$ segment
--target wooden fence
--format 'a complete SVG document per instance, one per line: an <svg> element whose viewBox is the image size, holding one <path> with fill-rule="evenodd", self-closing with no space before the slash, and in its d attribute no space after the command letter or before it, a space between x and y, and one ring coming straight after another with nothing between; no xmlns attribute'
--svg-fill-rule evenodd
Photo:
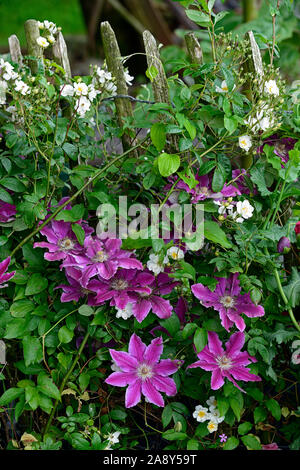
<svg viewBox="0 0 300 470"><path fill-rule="evenodd" d="M100 28L106 63L108 69L116 79L117 95L115 99L118 123L121 127L126 118L133 116L132 101L126 97L128 93L124 70L123 60L115 33L108 22L102 22ZM147 29L143 33L143 38L148 67L155 67L158 73L153 77L152 82L153 94L156 102L158 102L170 104L170 99L167 78L163 67L157 42L153 35ZM43 67L43 48L39 46L36 40L40 35L38 21L29 18L24 24L27 46L27 53L29 57L29 66L34 74ZM71 78L71 69L65 40L62 33L58 32L56 40L52 47L52 54L54 61L64 69L67 80ZM201 46L197 38L193 32L188 32L185 36L185 43L187 51L192 64L201 66L203 60L203 56ZM259 48L256 42L252 31L248 31L247 36L252 52L251 63L248 64L250 68L255 70L256 74L262 76L263 72L262 60ZM22 55L19 41L16 35L11 35L8 40L9 44L9 49L12 61L22 65L24 61ZM122 138L123 148L128 149L133 143L132 138L126 133ZM176 137L171 135L170 143L172 147L176 147Z"/></svg>

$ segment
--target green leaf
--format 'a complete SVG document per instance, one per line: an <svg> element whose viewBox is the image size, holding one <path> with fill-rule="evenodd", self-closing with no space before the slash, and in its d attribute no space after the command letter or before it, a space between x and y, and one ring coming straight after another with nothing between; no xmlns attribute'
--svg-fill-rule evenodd
<svg viewBox="0 0 300 470"><path fill-rule="evenodd" d="M238 125L238 121L236 117L234 116L226 116L225 114L224 119L224 126L229 132L231 134L236 130Z"/></svg>
<svg viewBox="0 0 300 470"><path fill-rule="evenodd" d="M190 439L187 443L187 450L198 450L199 448L199 442L195 439Z"/></svg>
<svg viewBox="0 0 300 470"><path fill-rule="evenodd" d="M188 17L190 19L196 23L200 26L208 26L210 23L210 19L208 15L202 12L195 10L186 10L186 14Z"/></svg>
<svg viewBox="0 0 300 470"><path fill-rule="evenodd" d="M265 420L267 417L267 413L265 409L261 406L259 406L255 408L254 413L254 420L255 424L265 421Z"/></svg>
<svg viewBox="0 0 300 470"><path fill-rule="evenodd" d="M63 210L57 215L55 219L58 220L62 220L68 222L76 222L81 219L83 218L84 212L84 208L83 204L77 204L72 207L72 209L67 210Z"/></svg>
<svg viewBox="0 0 300 470"><path fill-rule="evenodd" d="M230 397L229 401L230 403L230 405L238 421L240 421L241 417L241 413L243 405L242 404L240 401L233 397Z"/></svg>
<svg viewBox="0 0 300 470"><path fill-rule="evenodd" d="M162 176L167 177L176 172L180 165L180 159L179 155L175 154L173 154L163 153L159 155L158 160L158 165L159 171Z"/></svg>
<svg viewBox="0 0 300 470"><path fill-rule="evenodd" d="M256 164L250 171L251 176L251 180L257 187L259 191L262 196L266 196L271 194L266 185L266 181L264 176L265 172L264 164L263 163L261 164Z"/></svg>
<svg viewBox="0 0 300 470"><path fill-rule="evenodd" d="M162 438L172 441L183 440L187 439L188 437L186 433L178 432L176 432L172 430L168 430L162 434Z"/></svg>
<svg viewBox="0 0 300 470"><path fill-rule="evenodd" d="M24 317L35 309L35 307L34 303L29 300L18 300L11 305L10 310L11 315L16 318L20 318Z"/></svg>
<svg viewBox="0 0 300 470"><path fill-rule="evenodd" d="M159 73L157 68L154 66L152 65L147 69L145 75L146 73L147 78L149 78L152 83L158 74Z"/></svg>
<svg viewBox="0 0 300 470"><path fill-rule="evenodd" d="M252 423L248 422L245 422L241 424L238 427L238 433L241 435L243 435L247 433L251 430L252 426L253 426Z"/></svg>
<svg viewBox="0 0 300 470"><path fill-rule="evenodd" d="M165 126L163 123L157 122L152 127L150 133L151 139L156 148L157 148L158 152L162 151L166 143L166 131Z"/></svg>
<svg viewBox="0 0 300 470"><path fill-rule="evenodd" d="M23 347L23 352L24 356L25 366L29 366L30 364L39 363L43 358L43 354L42 345L39 339L35 337L29 336L25 336L22 341Z"/></svg>
<svg viewBox="0 0 300 470"><path fill-rule="evenodd" d="M58 332L58 337L60 342L63 343L68 343L73 339L74 333L74 332L70 330L65 326L62 326Z"/></svg>
<svg viewBox="0 0 300 470"><path fill-rule="evenodd" d="M221 165L218 165L214 172L212 182L212 190L217 193L221 191L223 188L225 183L226 177L226 173L224 169Z"/></svg>
<svg viewBox="0 0 300 470"><path fill-rule="evenodd" d="M0 406L5 406L9 404L13 401L19 397L24 393L24 389L18 388L11 388L7 390L6 390L0 398Z"/></svg>
<svg viewBox="0 0 300 470"><path fill-rule="evenodd" d="M194 342L197 352L197 353L201 352L206 345L207 343L208 338L207 335L207 331L203 328L197 328L194 335Z"/></svg>
<svg viewBox="0 0 300 470"><path fill-rule="evenodd" d="M223 449L226 450L232 450L236 448L239 444L239 439L231 435L224 445Z"/></svg>
<svg viewBox="0 0 300 470"><path fill-rule="evenodd" d="M91 316L94 312L93 308L87 305L82 305L78 310L79 314L85 316Z"/></svg>
<svg viewBox="0 0 300 470"><path fill-rule="evenodd" d="M227 238L225 233L219 226L216 222L212 221L205 221L204 224L204 236L209 240L215 243L219 244L225 248L232 248L232 244L231 243Z"/></svg>
<svg viewBox="0 0 300 470"><path fill-rule="evenodd" d="M171 407L169 403L164 409L162 413L162 423L164 428L168 426L170 423L172 418L173 412L172 408Z"/></svg>
<svg viewBox="0 0 300 470"><path fill-rule="evenodd" d="M251 450L261 450L262 448L260 443L258 439L253 434L249 434L245 436L240 437L245 446Z"/></svg>
<svg viewBox="0 0 300 470"><path fill-rule="evenodd" d="M79 244L83 246L85 238L85 232L81 225L76 223L73 223L72 226L72 230L74 233L79 243Z"/></svg>
<svg viewBox="0 0 300 470"><path fill-rule="evenodd" d="M23 192L26 190L26 186L20 181L16 178L11 177L7 177L0 180L0 184L6 188L11 190L15 192Z"/></svg>
<svg viewBox="0 0 300 470"><path fill-rule="evenodd" d="M47 278L38 273L34 273L30 278L27 284L25 292L25 295L34 295L39 293L46 289L48 285L48 281Z"/></svg>
<svg viewBox="0 0 300 470"><path fill-rule="evenodd" d="M281 419L281 409L279 404L276 400L271 398L266 402L266 406L271 413L274 418L278 421Z"/></svg>
<svg viewBox="0 0 300 470"><path fill-rule="evenodd" d="M50 377L43 373L41 373L40 375L39 373L37 380L38 390L45 394L47 396L51 398L53 398L57 400L60 400L60 393L57 387L54 383Z"/></svg>

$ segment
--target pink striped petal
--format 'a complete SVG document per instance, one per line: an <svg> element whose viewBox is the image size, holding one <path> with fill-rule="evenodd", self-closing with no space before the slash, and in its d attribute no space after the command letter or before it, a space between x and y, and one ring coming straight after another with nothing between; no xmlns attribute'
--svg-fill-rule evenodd
<svg viewBox="0 0 300 470"><path fill-rule="evenodd" d="M160 407L164 407L164 401L161 394L160 394L152 384L150 380L145 380L142 384L142 392L144 396L148 398L149 402L150 402Z"/></svg>
<svg viewBox="0 0 300 470"><path fill-rule="evenodd" d="M132 373L122 372L113 372L105 381L105 383L109 384L109 385L121 387L126 386L135 382L137 379L136 375Z"/></svg>
<svg viewBox="0 0 300 470"><path fill-rule="evenodd" d="M118 351L110 349L109 351L113 360L114 360L118 367L122 369L123 372L131 372L137 369L138 365L138 363L137 359L133 357L129 354L123 351Z"/></svg>
<svg viewBox="0 0 300 470"><path fill-rule="evenodd" d="M144 358L144 354L146 349L146 346L139 337L135 334L133 334L130 339L129 344L129 346L128 350L130 355L135 357L136 358L138 362L143 362Z"/></svg>
<svg viewBox="0 0 300 470"><path fill-rule="evenodd" d="M177 391L176 385L173 379L172 379L168 377L163 377L155 375L151 380L152 383L155 388L159 391L166 393L166 395L171 396L172 396L176 395Z"/></svg>
<svg viewBox="0 0 300 470"><path fill-rule="evenodd" d="M158 362L161 355L163 351L163 342L162 337L158 337L151 341L150 345L149 345L146 349L144 357L147 363L152 364Z"/></svg>
<svg viewBox="0 0 300 470"><path fill-rule="evenodd" d="M125 398L125 407L128 408L135 406L136 404L140 402L141 398L141 385L142 385L140 380L136 380L136 381L129 385L126 391Z"/></svg>

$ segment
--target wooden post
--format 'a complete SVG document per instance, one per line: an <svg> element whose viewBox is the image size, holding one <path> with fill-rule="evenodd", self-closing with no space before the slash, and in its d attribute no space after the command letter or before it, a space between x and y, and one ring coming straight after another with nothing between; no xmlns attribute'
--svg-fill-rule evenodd
<svg viewBox="0 0 300 470"><path fill-rule="evenodd" d="M8 39L10 55L11 55L11 60L16 63L22 66L23 62L22 54L21 52L20 43L16 35L11 35Z"/></svg>
<svg viewBox="0 0 300 470"><path fill-rule="evenodd" d="M193 32L192 32L185 34L185 36L184 36L187 49L191 62L194 64L202 65L203 61L203 55L202 50L200 44L198 40Z"/></svg>
<svg viewBox="0 0 300 470"><path fill-rule="evenodd" d="M153 78L152 85L155 101L163 103L171 104L167 79L160 57L159 50L155 39L151 33L146 30L143 34L144 43L147 59L148 68L155 67L158 72L156 76ZM170 147L167 151L177 150L178 146L177 143L177 139L175 135L170 134L169 137ZM162 120L165 120L165 117L162 117Z"/></svg>
<svg viewBox="0 0 300 470"><path fill-rule="evenodd" d="M105 56L108 69L116 79L117 93L120 95L128 95L128 89L125 77L121 54L115 34L109 23L110 22L101 22L101 32ZM127 98L116 98L115 100L117 111L117 117L120 128L124 126L124 118L133 116L132 104ZM122 137L123 146L125 150L129 149L134 143L132 138L128 134L124 134ZM137 156L137 152L135 151L135 155Z"/></svg>
<svg viewBox="0 0 300 470"><path fill-rule="evenodd" d="M55 42L53 45L53 55L54 59L58 64L62 66L65 71L66 77L68 79L70 79L72 75L71 74L71 69L69 60L68 55L67 47L62 33L60 32L59 31Z"/></svg>
<svg viewBox="0 0 300 470"><path fill-rule="evenodd" d="M255 39L252 31L248 31L246 34L246 38L249 42L251 50L251 55L250 59L246 62L245 67L245 72L252 72L262 85L263 78L264 74L264 71L262 59L259 47ZM253 157L252 153L248 152L242 158L242 167L246 169L250 168L253 162ZM251 86L249 80L245 84L245 93L249 100L253 100L251 92Z"/></svg>
<svg viewBox="0 0 300 470"><path fill-rule="evenodd" d="M33 74L37 74L39 66L39 61L43 68L43 51L42 47L37 44L37 39L40 35L40 32L37 20L30 19L26 21L24 26L27 44L28 55L36 58L36 60L30 60L29 65Z"/></svg>

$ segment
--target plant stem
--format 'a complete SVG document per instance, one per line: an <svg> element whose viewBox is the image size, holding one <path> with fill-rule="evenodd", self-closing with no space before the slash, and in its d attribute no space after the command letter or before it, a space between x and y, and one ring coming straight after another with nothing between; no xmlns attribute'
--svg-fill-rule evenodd
<svg viewBox="0 0 300 470"><path fill-rule="evenodd" d="M243 0L243 20L245 23L253 20L257 17L257 13L258 13L257 9L256 0Z"/></svg>
<svg viewBox="0 0 300 470"><path fill-rule="evenodd" d="M65 385L79 360L82 352L85 346L90 334L91 333L87 332L82 342L75 358L72 364L64 378L62 382L59 390L60 394L63 392ZM53 408L45 428L44 434L46 434L48 431L50 427L54 417L59 401L60 400L56 400L54 404Z"/></svg>
<svg viewBox="0 0 300 470"><path fill-rule="evenodd" d="M283 301L284 301L285 305L288 305L289 303L287 298L283 290L283 289L278 271L275 267L274 272L278 288ZM300 326L295 317L291 308L288 308L288 312L292 322L296 329L300 332Z"/></svg>

